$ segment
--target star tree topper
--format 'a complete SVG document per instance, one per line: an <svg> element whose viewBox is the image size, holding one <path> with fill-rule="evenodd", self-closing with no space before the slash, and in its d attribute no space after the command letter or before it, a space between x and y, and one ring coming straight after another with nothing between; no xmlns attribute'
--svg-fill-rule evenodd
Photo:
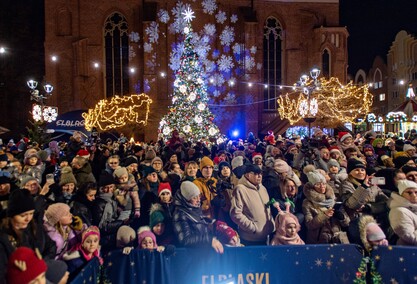
<svg viewBox="0 0 417 284"><path fill-rule="evenodd" d="M194 17L195 19L194 13L191 9L190 7L186 7L188 8L182 13L184 16L184 20L188 23L190 23L193 19Z"/></svg>

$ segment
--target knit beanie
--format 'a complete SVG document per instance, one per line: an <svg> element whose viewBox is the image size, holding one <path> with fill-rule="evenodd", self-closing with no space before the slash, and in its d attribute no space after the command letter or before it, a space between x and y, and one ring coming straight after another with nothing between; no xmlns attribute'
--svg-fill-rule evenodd
<svg viewBox="0 0 417 284"><path fill-rule="evenodd" d="M52 283L60 283L61 280L64 276L67 271L68 267L66 263L64 261L58 260L48 260L47 264L48 268L46 274L46 278Z"/></svg>
<svg viewBox="0 0 417 284"><path fill-rule="evenodd" d="M166 183L160 183L158 187L158 197L164 192L169 192L172 196L172 190L170 185L167 181Z"/></svg>
<svg viewBox="0 0 417 284"><path fill-rule="evenodd" d="M113 175L115 178L119 178L124 175L128 175L128 172L126 168L124 167L119 167L114 170Z"/></svg>
<svg viewBox="0 0 417 284"><path fill-rule="evenodd" d="M223 244L228 244L233 237L237 236L237 232L234 230L224 222L220 221L217 221L216 224L216 235L219 241Z"/></svg>
<svg viewBox="0 0 417 284"><path fill-rule="evenodd" d="M5 171L0 171L0 184L9 184L13 181L11 179L12 177L10 173Z"/></svg>
<svg viewBox="0 0 417 284"><path fill-rule="evenodd" d="M307 175L308 181L313 185L314 185L321 182L322 183L326 183L326 179L325 178L318 170L313 170L315 171L308 172Z"/></svg>
<svg viewBox="0 0 417 284"><path fill-rule="evenodd" d="M134 163L138 164L138 161L136 157L132 156L128 156L124 161L124 166L127 167L132 164L136 164Z"/></svg>
<svg viewBox="0 0 417 284"><path fill-rule="evenodd" d="M363 147L363 152L367 151L368 150L372 150L370 151L374 152L373 146L369 144L365 144Z"/></svg>
<svg viewBox="0 0 417 284"><path fill-rule="evenodd" d="M162 223L164 223L165 217L165 215L162 206L159 204L152 204L150 211L150 220L149 225L151 229L156 225Z"/></svg>
<svg viewBox="0 0 417 284"><path fill-rule="evenodd" d="M143 226L139 228L138 233L138 244L140 248L142 242L146 237L150 237L153 240L155 249L157 246L156 238L154 234L151 230L149 226Z"/></svg>
<svg viewBox="0 0 417 284"><path fill-rule="evenodd" d="M188 201L197 196L200 195L200 191L198 187L193 183L189 181L185 181L181 183L180 189L181 193L184 198Z"/></svg>
<svg viewBox="0 0 417 284"><path fill-rule="evenodd" d="M43 273L47 271L47 266L45 262L42 258L40 252L37 250L36 252L29 248L21 246L16 249L10 256L8 260L7 267L7 283L16 283L27 284Z"/></svg>
<svg viewBox="0 0 417 284"><path fill-rule="evenodd" d="M45 212L45 216L47 219L49 224L53 226L54 226L60 221L62 217L66 216L70 212L70 208L67 204L63 203L54 203L49 206Z"/></svg>
<svg viewBox="0 0 417 284"><path fill-rule="evenodd" d="M98 227L96 226L89 226L88 228L83 231L81 239L81 244L83 244L88 237L92 235L97 235L100 241L100 231Z"/></svg>
<svg viewBox="0 0 417 284"><path fill-rule="evenodd" d="M38 156L41 161L43 162L47 161L47 160L49 156L48 152L44 150L39 150L37 153Z"/></svg>
<svg viewBox="0 0 417 284"><path fill-rule="evenodd" d="M33 180L38 182L38 180L34 177L30 175L23 175L20 185L21 188L25 188L24 187L29 181L33 181Z"/></svg>
<svg viewBox="0 0 417 284"><path fill-rule="evenodd" d="M413 150L417 150L416 149L413 145L409 144L404 144L403 149L403 151Z"/></svg>
<svg viewBox="0 0 417 284"><path fill-rule="evenodd" d="M364 164L359 160L354 158L352 158L348 160L347 167L347 172L349 173L355 169L360 168L366 169L364 168L366 168Z"/></svg>
<svg viewBox="0 0 417 284"><path fill-rule="evenodd" d="M12 217L28 211L34 210L35 208L35 203L33 198L28 190L24 189L19 189L12 192L9 197L7 211L7 215L8 217Z"/></svg>
<svg viewBox="0 0 417 284"><path fill-rule="evenodd" d="M277 215L275 220L276 228L277 232L284 236L286 235L286 228L288 224L295 224L296 226L296 231L299 232L301 228L301 227L298 220L296 216L291 213L287 212L284 212Z"/></svg>
<svg viewBox="0 0 417 284"><path fill-rule="evenodd" d="M382 143L383 146L384 144L384 142L382 138L377 138L372 141L372 146L375 147L376 147L378 143Z"/></svg>
<svg viewBox="0 0 417 284"><path fill-rule="evenodd" d="M220 162L218 168L219 172L221 172L224 167L228 167L231 171L232 169L229 163L225 161L221 161L223 162Z"/></svg>
<svg viewBox="0 0 417 284"><path fill-rule="evenodd" d="M349 137L352 138L352 135L350 133L346 132L340 132L338 133L339 141L342 142Z"/></svg>
<svg viewBox="0 0 417 284"><path fill-rule="evenodd" d="M406 173L406 175L411 172L417 172L417 167L415 167L406 165L402 167L402 173L403 171L405 175Z"/></svg>
<svg viewBox="0 0 417 284"><path fill-rule="evenodd" d="M136 233L134 229L129 226L123 225L118 230L116 236L116 246L119 248L123 248L128 245L131 244L132 241L136 239Z"/></svg>
<svg viewBox="0 0 417 284"><path fill-rule="evenodd" d="M76 185L77 183L75 176L73 174L72 169L70 166L66 166L61 169L61 173L59 185L62 186L66 184L73 183Z"/></svg>
<svg viewBox="0 0 417 284"><path fill-rule="evenodd" d="M99 187L102 187L113 184L116 184L116 182L113 176L109 174L102 174L99 178Z"/></svg>
<svg viewBox="0 0 417 284"><path fill-rule="evenodd" d="M338 168L340 171L340 165L337 160L333 159L330 159L328 163L328 167L330 168L330 167L334 166Z"/></svg>
<svg viewBox="0 0 417 284"><path fill-rule="evenodd" d="M150 166L144 166L143 169L143 177L145 178L149 175L156 172L154 168Z"/></svg>
<svg viewBox="0 0 417 284"><path fill-rule="evenodd" d="M411 160L412 160L412 158L407 156L397 156L399 157L395 157L393 160L395 167L395 168L399 169L405 165L405 164Z"/></svg>
<svg viewBox="0 0 417 284"><path fill-rule="evenodd" d="M274 167L275 171L279 173L285 173L289 171L290 170L290 166L288 165L286 161L280 159L276 159L278 160L275 160Z"/></svg>
<svg viewBox="0 0 417 284"><path fill-rule="evenodd" d="M156 154L154 150L152 149L148 150L145 154L145 160L151 161L152 160L156 157Z"/></svg>
<svg viewBox="0 0 417 284"><path fill-rule="evenodd" d="M156 157L152 159L151 164L152 166L156 161L160 161L158 162L162 163L163 166L163 162L161 158L160 157Z"/></svg>
<svg viewBox="0 0 417 284"><path fill-rule="evenodd" d="M414 182L409 180L400 180L397 182L397 186L399 194L399 195L403 195L402 194L406 189L411 188L416 189L417 191L417 183Z"/></svg>
<svg viewBox="0 0 417 284"><path fill-rule="evenodd" d="M233 170L238 167L241 166L243 166L244 162L244 158L241 156L236 156L236 157L232 159L231 163L232 169Z"/></svg>
<svg viewBox="0 0 417 284"><path fill-rule="evenodd" d="M370 241L378 241L382 240L386 238L386 236L382 230L378 225L379 224L373 223L371 222L366 225L366 232L367 240Z"/></svg>
<svg viewBox="0 0 417 284"><path fill-rule="evenodd" d="M201 159L200 164L200 170L201 172L204 167L212 167L212 168L214 167L214 163L213 162L209 157L205 156Z"/></svg>

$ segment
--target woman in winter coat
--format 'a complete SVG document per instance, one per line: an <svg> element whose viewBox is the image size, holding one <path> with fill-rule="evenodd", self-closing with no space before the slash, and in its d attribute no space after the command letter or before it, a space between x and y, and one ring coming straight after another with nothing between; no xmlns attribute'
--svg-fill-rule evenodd
<svg viewBox="0 0 417 284"><path fill-rule="evenodd" d="M97 192L97 185L94 183L86 183L76 194L73 201L71 205L73 214L80 217L83 223L90 227L93 223L93 219L92 210Z"/></svg>
<svg viewBox="0 0 417 284"><path fill-rule="evenodd" d="M397 245L417 246L417 183L409 180L400 180L397 185L399 192L393 192L388 204L390 208L389 219L391 227L398 237Z"/></svg>
<svg viewBox="0 0 417 284"><path fill-rule="evenodd" d="M312 171L307 173L308 181L304 187L304 194L306 198L303 202L303 211L305 215L305 222L307 229L307 238L306 243L310 244L325 243L349 243L346 234L342 230L342 226L346 228L349 223L349 219L341 208L334 209L335 201L335 196L332 188L326 182L325 177L316 170Z"/></svg>
<svg viewBox="0 0 417 284"><path fill-rule="evenodd" d="M175 203L176 207L174 213L173 221L174 229L179 245L185 247L207 247L211 246L218 253L223 253L223 246L220 241L216 239L210 229L211 224L210 220L207 220L202 217L202 213L200 195L200 191L194 183L185 180L181 185L180 189L175 196Z"/></svg>
<svg viewBox="0 0 417 284"><path fill-rule="evenodd" d="M32 196L30 194L26 189L19 189L11 193L8 203L7 213L7 217L3 218L0 225L0 283L4 283L8 258L17 247L25 246L34 250L37 248L45 261L53 260L55 258L56 248L55 244L49 237L42 228L40 220L34 220L35 203Z"/></svg>
<svg viewBox="0 0 417 284"><path fill-rule="evenodd" d="M369 214L375 217L377 221L381 224L382 228L386 229L388 221L386 217L388 209L387 204L388 198L379 187L370 184L369 178L366 173L365 166L362 162L356 159L349 159L347 169L348 177L342 184L341 200L352 222L355 220L363 213Z"/></svg>

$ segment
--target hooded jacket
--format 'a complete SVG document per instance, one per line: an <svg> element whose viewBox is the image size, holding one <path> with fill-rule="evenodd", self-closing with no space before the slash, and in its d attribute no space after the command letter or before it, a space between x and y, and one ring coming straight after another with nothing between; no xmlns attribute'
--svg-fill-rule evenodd
<svg viewBox="0 0 417 284"><path fill-rule="evenodd" d="M389 220L392 228L399 238L396 244L400 245L417 246L417 204L409 202L408 200L397 193L393 192L390 199L388 203L389 208L391 209L389 213Z"/></svg>
<svg viewBox="0 0 417 284"><path fill-rule="evenodd" d="M273 218L272 217L270 207L266 205L270 199L266 188L261 184L257 187L248 181L244 175L239 181L238 185L236 186L232 195L230 215L232 220L238 225L239 236L240 235L242 239L252 242L261 242L265 241L266 245L267 236L273 232L275 227Z"/></svg>

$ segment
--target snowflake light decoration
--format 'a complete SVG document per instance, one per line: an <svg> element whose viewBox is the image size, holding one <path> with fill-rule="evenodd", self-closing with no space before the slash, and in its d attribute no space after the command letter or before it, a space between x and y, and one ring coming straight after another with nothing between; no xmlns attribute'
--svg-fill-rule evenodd
<svg viewBox="0 0 417 284"><path fill-rule="evenodd" d="M183 12L182 13L183 17L184 15L184 20L188 23L192 21L193 19L194 17L195 19L194 13L191 9L190 7L186 7L188 8Z"/></svg>
<svg viewBox="0 0 417 284"><path fill-rule="evenodd" d="M42 109L40 105L34 104L32 110L32 116L35 121L41 121L42 119Z"/></svg>
<svg viewBox="0 0 417 284"><path fill-rule="evenodd" d="M204 14L205 13L211 15L214 13L217 8L217 4L215 0L203 0L201 4L202 4Z"/></svg>
<svg viewBox="0 0 417 284"><path fill-rule="evenodd" d="M230 46L232 42L233 44L234 38L234 28L227 25L223 31L220 36L221 44L225 46Z"/></svg>
<svg viewBox="0 0 417 284"><path fill-rule="evenodd" d="M162 9L160 10L159 10L157 14L159 19L161 22L167 24L170 19L170 18L169 14L167 10Z"/></svg>
<svg viewBox="0 0 417 284"><path fill-rule="evenodd" d="M216 15L215 17L217 22L218 23L222 24L226 21L227 17L225 12L223 11L219 11Z"/></svg>
<svg viewBox="0 0 417 284"><path fill-rule="evenodd" d="M48 106L43 108L43 120L49 122L55 121L58 115L58 111L56 107L52 107Z"/></svg>

